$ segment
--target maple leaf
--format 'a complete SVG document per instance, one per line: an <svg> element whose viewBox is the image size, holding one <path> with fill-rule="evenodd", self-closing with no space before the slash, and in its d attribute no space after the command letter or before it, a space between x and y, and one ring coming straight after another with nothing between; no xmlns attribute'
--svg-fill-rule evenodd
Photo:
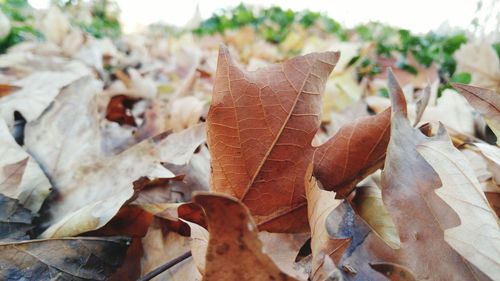
<svg viewBox="0 0 500 281"><path fill-rule="evenodd" d="M207 140L212 157L211 161L212 169L211 187L213 191L226 193L240 199L250 210L261 230L280 232L299 232L308 230L305 192L303 179L308 165L313 159L316 164L315 173L326 189L332 190L346 189L345 194L354 188L353 182L359 181L364 173L381 164L388 138L389 112L357 121L356 125L341 129L336 136L319 148L312 147L311 142L320 124L321 95L328 77L339 57L339 53L334 52L316 53L298 57L251 72L240 70L231 59L228 51L223 45L220 49L212 102L207 119L208 136ZM337 163L343 163L345 168L338 172Z"/></svg>

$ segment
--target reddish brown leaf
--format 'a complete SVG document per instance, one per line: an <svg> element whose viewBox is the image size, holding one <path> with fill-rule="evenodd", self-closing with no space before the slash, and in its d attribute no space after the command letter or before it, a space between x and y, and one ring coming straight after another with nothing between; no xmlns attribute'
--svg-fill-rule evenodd
<svg viewBox="0 0 500 281"><path fill-rule="evenodd" d="M314 157L320 164L315 171L321 174L318 178L322 181L334 182L335 186L327 186L331 189L344 188L349 191L359 179L383 159L387 138L388 114L360 120L356 123L363 130L358 130L353 127L341 130L339 137L328 142L315 154L316 149L310 145L320 124L321 96L327 79L339 57L335 52L316 53L293 58L280 64L276 64L251 72L243 71L232 61L226 48L221 46L220 51L212 102L207 118L208 142L212 157L212 187L214 191L226 193L239 198L250 210L261 230L280 232L294 232L307 231L308 225L303 181L307 167ZM345 172L339 172L332 163L349 163L355 167L346 167ZM375 138L368 145L364 143L361 150L354 147L368 139ZM368 155L367 159L359 166L355 160ZM344 152L337 154L336 149ZM325 163L320 159L328 159ZM335 181L329 180L333 176Z"/></svg>
<svg viewBox="0 0 500 281"><path fill-rule="evenodd" d="M4 96L6 96L20 89L20 87L12 85L6 84L0 84L0 98Z"/></svg>
<svg viewBox="0 0 500 281"><path fill-rule="evenodd" d="M206 214L210 236L206 256L206 262L203 279L205 281L215 280L223 281L242 280L240 281L255 280L297 280L284 274L262 250L262 243L258 237L258 232L254 222L247 208L235 198L220 194L206 193L199 193L194 196L194 202L202 206Z"/></svg>
<svg viewBox="0 0 500 281"><path fill-rule="evenodd" d="M135 103L139 101L140 99L129 97L125 95L118 95L111 98L107 107L106 112L106 119L119 123L120 125L124 125L137 126L135 120L130 111Z"/></svg>
<svg viewBox="0 0 500 281"><path fill-rule="evenodd" d="M314 161L315 167L314 174L321 182L326 190L333 190L337 193L337 197L346 197L355 187L356 183L382 166L390 134L390 108L383 112L374 116L360 118L349 124L341 128L337 134L316 150L314 157Z"/></svg>

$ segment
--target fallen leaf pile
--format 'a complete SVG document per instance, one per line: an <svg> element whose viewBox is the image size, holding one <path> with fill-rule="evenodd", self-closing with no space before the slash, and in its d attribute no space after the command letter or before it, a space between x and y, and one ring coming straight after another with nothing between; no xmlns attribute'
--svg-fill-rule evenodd
<svg viewBox="0 0 500 281"><path fill-rule="evenodd" d="M498 63L488 45L465 44L456 54L457 68L472 73L472 85L442 82L436 65L418 65L410 53L406 59L417 66L418 74L407 72L393 60L374 53L374 48L355 40L343 42L290 32L279 47L258 39L250 42L255 30L245 29L197 38L190 33L167 37L153 29L114 40L95 38L72 24L67 13L53 7L35 19L47 40L27 40L10 48L0 59L0 279L5 280L297 280L498 280L500 276L500 147L500 101L498 89ZM368 67L355 58L360 50L386 67L381 73L359 77L360 68ZM303 55L290 56L294 45L300 44ZM377 93L386 88L388 97Z"/></svg>

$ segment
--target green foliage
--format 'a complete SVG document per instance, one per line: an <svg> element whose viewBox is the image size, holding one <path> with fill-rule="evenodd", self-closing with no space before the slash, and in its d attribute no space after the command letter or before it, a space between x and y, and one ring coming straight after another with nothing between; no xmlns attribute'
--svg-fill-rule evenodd
<svg viewBox="0 0 500 281"><path fill-rule="evenodd" d="M450 81L456 83L468 84L471 82L472 78L471 74L466 72L462 72L460 73L456 73L451 77Z"/></svg>
<svg viewBox="0 0 500 281"><path fill-rule="evenodd" d="M0 40L0 54L5 53L8 48L25 40L29 38L39 40L43 39L43 34L32 26L30 22L33 18L32 12L32 8L26 0L8 0L2 1L0 0L2 12L8 17L11 22L12 26L9 34L2 40Z"/></svg>
<svg viewBox="0 0 500 281"><path fill-rule="evenodd" d="M223 33L227 30L236 29L246 26L253 26L264 39L275 44L281 43L285 39L295 26L300 26L306 28L318 27L327 33L335 34L342 40L347 40L347 34L339 23L332 19L320 13L310 11L306 11L298 13L288 9L283 9L276 6L266 9L256 11L250 7L241 4L233 9L220 11L215 13L209 18L201 23L193 32L198 35L210 35L216 33Z"/></svg>

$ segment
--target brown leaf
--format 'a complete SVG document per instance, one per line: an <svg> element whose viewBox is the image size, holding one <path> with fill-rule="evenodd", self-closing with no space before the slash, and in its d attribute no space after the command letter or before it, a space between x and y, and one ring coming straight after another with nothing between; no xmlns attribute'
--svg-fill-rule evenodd
<svg viewBox="0 0 500 281"><path fill-rule="evenodd" d="M8 95L20 89L20 87L14 85L6 84L0 84L0 98Z"/></svg>
<svg viewBox="0 0 500 281"><path fill-rule="evenodd" d="M392 73L389 71L389 85L392 103L392 113L391 136L386 159L382 176L382 196L385 207L392 217L400 236L401 248L395 252L395 261L388 257L387 262L394 262L410 268L414 273L416 279L451 280L487 280L487 278L457 252L451 248L444 238L444 230L460 225L460 220L456 213L436 194L435 189L441 186L440 178L416 150L418 146L430 140L419 131L411 126L407 117L406 102L402 91Z"/></svg>
<svg viewBox="0 0 500 281"><path fill-rule="evenodd" d="M323 185L324 189L336 191L338 197L345 197L355 188L356 184L365 177L381 167L383 163L390 133L390 110L387 109L383 112L374 116L358 118L353 123L343 126L337 134L316 150L314 157L314 174Z"/></svg>
<svg viewBox="0 0 500 281"><path fill-rule="evenodd" d="M303 179L307 168L313 157L326 158L322 153L334 153L325 148L315 154L311 142L320 124L321 96L327 79L339 57L338 53L333 52L317 53L296 57L282 63L273 65L251 72L240 70L230 57L228 50L221 46L212 101L207 120L208 136L207 140L212 156L212 182L211 187L214 191L226 193L240 199L250 210L260 229L277 232L295 232L308 231ZM374 148L369 145L363 145L370 158L364 164L370 167L361 166L361 172L353 168L345 178L336 174L336 168L328 163L323 164L317 169L321 173L320 180L335 173L337 184L349 185L374 164L368 161L382 159L380 153L385 153L384 138L380 134L384 132L384 117L378 116L374 119L382 121L372 125L373 119L359 121L366 126L363 133L355 137L364 138L376 132L375 144L379 146ZM342 159L332 158L333 162L343 162L352 157L360 157L354 149L352 153L341 154ZM357 140L350 140L348 135L348 139L339 150L345 152L351 151L355 146L349 146L349 142L358 144ZM388 121L388 112L385 117Z"/></svg>
<svg viewBox="0 0 500 281"><path fill-rule="evenodd" d="M282 273L269 257L262 252L262 244L258 237L257 229L248 209L235 198L220 194L206 193L199 193L194 196L194 202L202 206L206 214L210 236L206 257L206 264L203 279L204 281L217 280L223 281L228 280L297 280Z"/></svg>
<svg viewBox="0 0 500 281"><path fill-rule="evenodd" d="M485 120L497 137L497 145L500 145L500 94L488 89L457 83L451 85L460 92L474 108L476 110L485 118Z"/></svg>
<svg viewBox="0 0 500 281"><path fill-rule="evenodd" d="M75 237L77 238L69 238L45 240L36 240L24 241L13 243L0 243L0 279L5 280L30 280L34 278L41 280L50 280L56 276L61 279L82 280L105 280L122 262L129 243L128 239L119 237L108 238Z"/></svg>
<svg viewBox="0 0 500 281"><path fill-rule="evenodd" d="M116 122L121 125L137 126L134 117L130 111L135 103L139 101L140 99L129 97L125 95L116 95L110 99L109 103L106 110L106 119Z"/></svg>

